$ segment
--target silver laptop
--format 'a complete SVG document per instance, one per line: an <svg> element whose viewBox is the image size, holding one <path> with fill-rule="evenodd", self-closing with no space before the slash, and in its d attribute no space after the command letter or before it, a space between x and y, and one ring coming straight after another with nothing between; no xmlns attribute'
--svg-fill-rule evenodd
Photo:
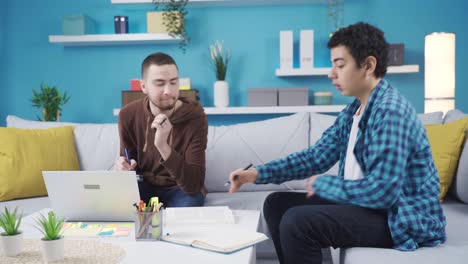
<svg viewBox="0 0 468 264"><path fill-rule="evenodd" d="M43 171L43 176L53 211L60 216L65 217L67 221L133 221L135 211L134 203L140 200L136 175L134 171Z"/></svg>

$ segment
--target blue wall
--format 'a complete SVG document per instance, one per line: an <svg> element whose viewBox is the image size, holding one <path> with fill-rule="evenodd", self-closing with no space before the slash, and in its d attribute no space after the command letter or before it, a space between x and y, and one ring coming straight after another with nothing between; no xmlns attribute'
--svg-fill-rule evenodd
<svg viewBox="0 0 468 264"><path fill-rule="evenodd" d="M139 77L141 61L151 52L162 51L171 54L179 64L181 77L190 77L194 87L200 89L202 105L213 106L212 84L215 78L208 65L208 46L212 40L224 40L225 46L232 48L233 59L228 77L231 87L231 105L247 105L247 88L307 86L313 91L331 91L335 94L334 104L350 103L350 98L343 97L336 93L327 77L277 78L274 73L279 64L279 30L294 30L297 41L299 29L315 29L315 67L329 66L329 52L326 47L329 31L327 27L327 4L317 4L282 6L189 8L188 30L192 40L184 56L177 45L151 45L88 47L65 47L48 43L48 35L61 34L61 20L64 15L86 13L98 23L98 33L113 33L113 15L128 15L130 19L130 32L146 32L145 12L151 10L151 5L137 5L129 6L111 5L110 0L90 0L72 1L50 0L31 1L21 0L0 1L0 15L6 11L6 17L0 27L0 40L5 40L2 33L7 33L6 43L0 42L1 95L0 104L0 125L4 125L4 117L6 113L34 120L40 111L32 108L29 100L32 88L38 88L42 81L56 85L62 90L67 90L71 96L70 102L64 107L63 120L77 122L116 122L112 109L120 107L120 91L128 88L130 79ZM435 0L420 1L394 0L347 0L345 6L345 25L362 20L374 24L386 32L387 40L392 43L405 42L406 53L405 64L420 64L420 74L388 75L387 79L409 99L419 112L423 112L424 84L424 35L437 31L455 32L457 36L457 61L456 86L457 107L468 113L468 104L462 103L468 100L468 77L465 73L468 69L463 62L467 60L468 32L465 28L468 23L464 10L468 9L468 1L460 0L447 1ZM209 118L212 123L229 123L226 116ZM258 119L271 116L252 117Z"/></svg>
<svg viewBox="0 0 468 264"><path fill-rule="evenodd" d="M9 2L4 1L0 1L0 126L4 125L4 120L5 120L8 107L7 108L8 96L8 90L5 85L6 85L6 76L7 78L6 69L6 33L7 35L6 28L6 23L7 3Z"/></svg>

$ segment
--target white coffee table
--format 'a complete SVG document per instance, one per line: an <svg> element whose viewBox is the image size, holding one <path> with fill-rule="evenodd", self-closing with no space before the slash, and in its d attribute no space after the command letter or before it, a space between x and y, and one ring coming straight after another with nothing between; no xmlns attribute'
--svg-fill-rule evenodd
<svg viewBox="0 0 468 264"><path fill-rule="evenodd" d="M110 243L121 246L127 254L121 263L150 263L142 261L151 261L155 263L191 263L216 264L220 263L227 264L240 264L244 263L255 264L256 260L255 247L250 247L234 253L226 255L174 244L160 241L152 242L135 241L134 236L134 229L128 237L72 238L67 237L66 239L92 239ZM237 224L251 231L256 231L260 214L258 211L234 210L233 213ZM24 218L23 223L21 228L24 232L25 239L41 239L41 233L35 228L36 224L35 220L41 213L45 215L50 209L43 209Z"/></svg>

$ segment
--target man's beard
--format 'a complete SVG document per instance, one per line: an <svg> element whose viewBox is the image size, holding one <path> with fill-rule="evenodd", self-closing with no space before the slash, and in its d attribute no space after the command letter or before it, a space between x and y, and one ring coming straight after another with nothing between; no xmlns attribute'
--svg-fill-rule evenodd
<svg viewBox="0 0 468 264"><path fill-rule="evenodd" d="M163 105L153 102L150 98L150 103L157 107L161 112L164 111L172 110L174 108L177 101L177 99L175 98L171 98L175 101L172 104L168 105Z"/></svg>

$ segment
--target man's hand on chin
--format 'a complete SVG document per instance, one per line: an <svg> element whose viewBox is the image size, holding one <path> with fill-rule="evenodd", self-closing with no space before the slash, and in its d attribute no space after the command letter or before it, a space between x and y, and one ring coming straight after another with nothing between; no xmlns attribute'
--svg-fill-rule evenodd
<svg viewBox="0 0 468 264"><path fill-rule="evenodd" d="M151 125L151 128L156 129L154 140L154 144L160 153L162 158L165 160L170 156L172 150L171 148L168 144L168 139L173 127L169 120L167 116L163 114L158 114L155 118Z"/></svg>

